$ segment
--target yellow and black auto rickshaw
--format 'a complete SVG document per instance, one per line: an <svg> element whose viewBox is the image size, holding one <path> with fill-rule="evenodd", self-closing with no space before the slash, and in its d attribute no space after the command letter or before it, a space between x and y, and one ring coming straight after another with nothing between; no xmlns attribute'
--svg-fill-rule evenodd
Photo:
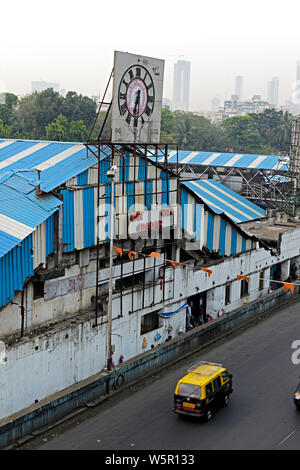
<svg viewBox="0 0 300 470"><path fill-rule="evenodd" d="M174 406L173 411L179 415L188 416L192 416L206 419L207 421L211 419L213 410L219 405L227 406L229 402L231 393L233 392L232 383L232 376L223 365L215 363L201 361L189 369L184 377L179 380L175 389L174 398Z"/></svg>

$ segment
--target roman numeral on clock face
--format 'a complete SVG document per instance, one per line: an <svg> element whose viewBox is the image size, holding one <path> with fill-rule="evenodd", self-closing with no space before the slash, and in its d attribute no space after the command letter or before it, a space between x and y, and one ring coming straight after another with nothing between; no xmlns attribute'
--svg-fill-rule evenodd
<svg viewBox="0 0 300 470"><path fill-rule="evenodd" d="M120 108L121 115L124 115L126 113L127 109L127 104L125 101L125 104L124 102Z"/></svg>
<svg viewBox="0 0 300 470"><path fill-rule="evenodd" d="M134 76L133 73L132 69L131 71L130 69L129 72L128 71L130 78L130 80L132 80Z"/></svg>
<svg viewBox="0 0 300 470"><path fill-rule="evenodd" d="M141 68L137 67L136 70L136 77L140 78L141 76Z"/></svg>
<svg viewBox="0 0 300 470"><path fill-rule="evenodd" d="M126 118L126 121L128 125L130 125L131 119L131 115L128 111L128 114Z"/></svg>
<svg viewBox="0 0 300 470"><path fill-rule="evenodd" d="M134 118L134 127L137 127L138 123L138 118Z"/></svg>
<svg viewBox="0 0 300 470"><path fill-rule="evenodd" d="M147 116L150 116L151 112L151 110L149 106L147 105L145 109L145 111L144 111Z"/></svg>
<svg viewBox="0 0 300 470"><path fill-rule="evenodd" d="M152 103L153 101L154 103L154 96L148 96L148 102Z"/></svg>

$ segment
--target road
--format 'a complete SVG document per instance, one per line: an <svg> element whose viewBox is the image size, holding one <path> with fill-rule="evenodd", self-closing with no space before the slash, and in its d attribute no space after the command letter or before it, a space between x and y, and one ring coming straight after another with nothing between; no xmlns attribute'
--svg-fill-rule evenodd
<svg viewBox="0 0 300 470"><path fill-rule="evenodd" d="M67 425L45 435L30 445L34 449L105 450L179 450L224 449L247 450L300 449L300 414L293 405L292 396L300 376L300 366L292 363L292 342L300 338L300 301L294 302L282 307L270 316L226 339L221 341L162 371L151 378L113 398ZM223 363L233 375L234 390L230 404L214 413L212 420L207 423L184 419L172 413L173 393L177 380L185 373L187 368L200 360L209 360Z"/></svg>

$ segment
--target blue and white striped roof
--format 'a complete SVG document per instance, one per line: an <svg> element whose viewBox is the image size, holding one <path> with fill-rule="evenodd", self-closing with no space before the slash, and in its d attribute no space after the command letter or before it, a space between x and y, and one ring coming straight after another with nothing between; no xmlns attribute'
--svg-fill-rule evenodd
<svg viewBox="0 0 300 470"><path fill-rule="evenodd" d="M62 203L62 202L52 195L47 195L37 196L35 192L36 185L30 181L32 175L26 175L25 179L21 173L8 172L7 174L0 177L0 258L16 246L29 235L34 232L36 228L53 214Z"/></svg>
<svg viewBox="0 0 300 470"><path fill-rule="evenodd" d="M97 163L97 159L89 151L88 156L86 148L83 144L74 143L39 141L13 140L8 140L0 139L0 175L12 170L40 170L40 186L42 191L49 192L65 182L69 179L76 176Z"/></svg>
<svg viewBox="0 0 300 470"><path fill-rule="evenodd" d="M206 152L180 150L178 153L178 163L182 165L184 164L220 167L231 167L245 169L257 169L279 171L288 171L289 157L283 157L271 155L260 155L244 154L228 153ZM173 164L177 163L177 151L169 151L168 163ZM160 158L157 162L164 163L164 158Z"/></svg>
<svg viewBox="0 0 300 470"><path fill-rule="evenodd" d="M211 208L215 213L220 214L224 213L234 222L238 224L244 222L262 218L266 216L266 214L264 210L236 193L216 180L210 179L205 180L199 180L182 182L182 185L186 187L201 198L201 200Z"/></svg>

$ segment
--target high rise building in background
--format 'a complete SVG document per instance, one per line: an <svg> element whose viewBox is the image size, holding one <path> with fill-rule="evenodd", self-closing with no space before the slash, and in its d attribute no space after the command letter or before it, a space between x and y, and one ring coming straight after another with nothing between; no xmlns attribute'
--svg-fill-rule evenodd
<svg viewBox="0 0 300 470"><path fill-rule="evenodd" d="M268 83L268 92L267 101L272 105L276 106L278 105L279 87L279 81L278 77L273 77Z"/></svg>
<svg viewBox="0 0 300 470"><path fill-rule="evenodd" d="M214 112L218 112L220 105L220 98L217 96L215 97L211 100L211 111Z"/></svg>
<svg viewBox="0 0 300 470"><path fill-rule="evenodd" d="M190 84L190 67L191 63L187 61L183 60L178 60L174 65L174 74L173 91L173 95L174 109L186 111L189 111L189 106Z"/></svg>
<svg viewBox="0 0 300 470"><path fill-rule="evenodd" d="M243 84L244 78L241 76L236 76L235 81L235 95L237 95L239 100L242 100L243 98Z"/></svg>
<svg viewBox="0 0 300 470"><path fill-rule="evenodd" d="M52 88L55 92L59 92L59 84L57 83L50 83L43 81L32 81L32 92L41 92L49 88Z"/></svg>
<svg viewBox="0 0 300 470"><path fill-rule="evenodd" d="M299 81L300 84L300 61L297 61L297 67L296 80Z"/></svg>

